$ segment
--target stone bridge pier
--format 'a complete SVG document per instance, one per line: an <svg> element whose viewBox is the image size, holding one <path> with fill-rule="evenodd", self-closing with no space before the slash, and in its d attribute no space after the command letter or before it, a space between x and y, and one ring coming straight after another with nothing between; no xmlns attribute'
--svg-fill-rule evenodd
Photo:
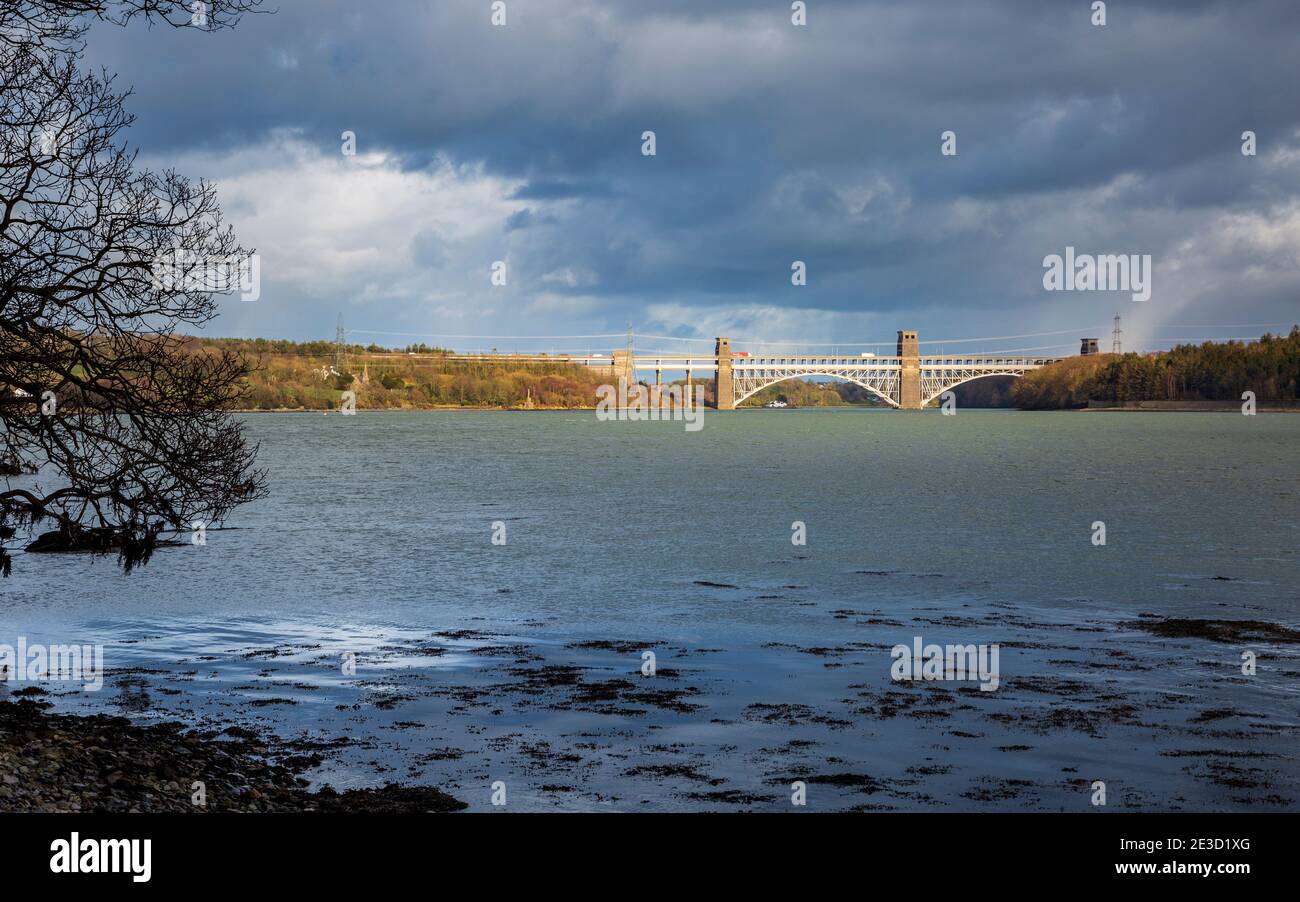
<svg viewBox="0 0 1300 902"><path fill-rule="evenodd" d="M900 359L899 409L907 410L920 410L924 406L922 398L918 332L900 330L897 334L897 355Z"/></svg>
<svg viewBox="0 0 1300 902"><path fill-rule="evenodd" d="M714 383L715 407L720 410L735 410L733 371L733 360L729 337L717 337L715 345L715 362L716 366Z"/></svg>

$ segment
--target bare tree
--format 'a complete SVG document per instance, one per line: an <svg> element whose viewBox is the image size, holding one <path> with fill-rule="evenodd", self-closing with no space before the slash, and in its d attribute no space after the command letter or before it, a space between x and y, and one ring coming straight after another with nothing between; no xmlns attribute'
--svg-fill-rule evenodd
<svg viewBox="0 0 1300 902"><path fill-rule="evenodd" d="M133 122L110 76L80 71L80 41L86 16L121 22L137 16L185 24L192 12L182 0L20 0L0 6L0 109L0 460L11 472L38 471L31 477L6 478L0 497L0 572L9 575L13 560L3 544L49 520L69 545L116 551L126 571L148 560L163 528L221 521L234 507L264 494L264 477L232 411L246 389L247 362L232 353L196 353L175 335L179 327L203 325L217 314L210 273L213 263L250 257L223 223L213 186L169 172L137 171L135 155L120 135ZM244 0L206 4L211 28L253 4Z"/></svg>
<svg viewBox="0 0 1300 902"><path fill-rule="evenodd" d="M151 24L158 22L173 26L213 30L233 26L243 14L258 11L262 0L4 0L0 7L0 43L12 46L68 46L79 42L92 21L97 20L121 25L140 18Z"/></svg>

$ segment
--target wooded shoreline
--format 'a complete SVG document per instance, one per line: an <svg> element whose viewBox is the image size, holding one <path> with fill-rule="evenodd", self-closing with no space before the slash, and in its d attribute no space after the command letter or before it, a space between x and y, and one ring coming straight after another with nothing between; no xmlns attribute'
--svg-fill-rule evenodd
<svg viewBox="0 0 1300 902"><path fill-rule="evenodd" d="M237 409L241 412L339 412L349 391L358 410L595 410L597 390L611 379L605 369L562 362L461 358L447 350L414 345L403 349L244 339L178 338L188 352L198 354L233 352L246 356L252 367ZM1076 409L1151 409L1240 409L1245 391L1253 393L1257 410L1279 410L1300 402L1300 325L1284 336L1264 335L1257 341L1180 345L1168 351L1148 354L1098 354L1069 357L1017 378L997 375L956 386L957 408ZM743 404L755 408L777 400L791 407L886 406L867 389L849 382L794 379L763 387ZM707 404L714 402L712 381L703 378L693 384L704 387Z"/></svg>

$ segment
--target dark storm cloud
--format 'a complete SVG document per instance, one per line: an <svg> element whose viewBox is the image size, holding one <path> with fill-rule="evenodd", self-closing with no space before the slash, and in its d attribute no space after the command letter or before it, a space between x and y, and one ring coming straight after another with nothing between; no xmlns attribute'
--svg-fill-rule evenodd
<svg viewBox="0 0 1300 902"><path fill-rule="evenodd" d="M555 295L600 296L608 307L554 323L558 332L596 317L600 326L642 321L660 304L755 305L888 314L935 334L1000 334L1107 319L1116 299L1044 293L1041 258L1070 244L1100 252L1152 253L1157 263L1156 297L1140 315L1171 322L1274 321L1295 317L1294 275L1258 277L1260 255L1294 261L1298 242L1300 4L1287 0L1110 2L1104 29L1091 26L1089 0L852 3L809 0L807 27L791 27L787 2L579 2L507 0L509 25L492 28L488 2L279 0L277 14L247 17L236 31L213 35L96 27L91 56L136 88L134 141L157 161L196 153L232 160L287 133L325 157L336 156L343 130L356 132L360 153L380 152L403 173L462 165L512 184L498 230L517 282ZM457 257L454 235L425 230L408 237L410 265L444 272L482 264ZM417 323L424 299L398 294L370 316ZM1259 157L1240 155L1240 134L1249 128L1259 135ZM790 286L790 263L808 263L808 287ZM957 132L958 156L939 155L940 133ZM658 155L640 155L641 132L656 131ZM1226 221L1236 230L1233 243L1206 244ZM317 310L278 320L307 331ZM354 297L363 286L344 283L338 298Z"/></svg>

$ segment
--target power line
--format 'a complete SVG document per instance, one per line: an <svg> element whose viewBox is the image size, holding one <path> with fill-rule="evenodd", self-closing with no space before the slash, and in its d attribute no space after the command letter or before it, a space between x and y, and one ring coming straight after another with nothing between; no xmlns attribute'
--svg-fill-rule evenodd
<svg viewBox="0 0 1300 902"><path fill-rule="evenodd" d="M1090 331L1097 331L1099 327L1085 327L1080 328L1037 333L1030 333L1018 335L998 336L979 338L930 340L918 343L922 344L947 343L964 343L984 341L994 341L1033 337L1042 337Z"/></svg>
<svg viewBox="0 0 1300 902"><path fill-rule="evenodd" d="M1294 325L1296 323L1290 322L1282 322L1280 323L1231 324L1221 325L1199 325L1177 324L1164 324L1172 328L1205 329L1238 328L1263 328Z"/></svg>
<svg viewBox="0 0 1300 902"><path fill-rule="evenodd" d="M382 335L421 338L435 338L489 341L545 341L579 339L585 340L617 338L627 339L628 333L565 334L559 335L505 335L426 333L357 329L347 329L347 334L364 335ZM857 346L878 347L893 344L888 340L862 340L842 339L832 342L818 342L796 339L778 339L743 337L733 337L733 342L768 347L852 347ZM1034 333L954 339L929 339L918 343L924 345L989 342L1102 331L1104 327L1095 326ZM1190 325L1173 324L1171 328L1190 329L1264 328L1290 325L1287 322L1262 324ZM716 339L641 333L642 338L668 342L711 343ZM1177 339L1149 339L1163 341L1186 341L1207 340L1202 338L1181 338ZM1235 338L1219 340L1243 340Z"/></svg>
<svg viewBox="0 0 1300 902"><path fill-rule="evenodd" d="M465 339L499 341L518 340L586 339L619 337L625 333L609 333L589 335L551 335L529 336L468 335L441 333L422 333L351 329L347 332L354 334L403 336L408 337Z"/></svg>
<svg viewBox="0 0 1300 902"><path fill-rule="evenodd" d="M864 345L888 345L894 343L888 340L861 340L843 339L832 342L816 342L803 340L733 337L732 342L763 345L817 347L830 347ZM1091 329L1095 331L1097 326L1072 329L1015 335L957 339L938 339L919 342L921 344L962 343L1007 340L1032 337L1042 337L1075 333ZM689 338L674 336L651 335L646 333L640 333L643 338L672 341L713 342L713 338Z"/></svg>
<svg viewBox="0 0 1300 902"><path fill-rule="evenodd" d="M989 351L981 351L971 352L967 354L952 356L979 356L983 355L994 356L1008 354L1015 352L1050 350L1064 348L1076 347L1076 344L1059 344L1052 346L1045 346L997 349ZM942 354L928 354L924 356L946 356Z"/></svg>
<svg viewBox="0 0 1300 902"><path fill-rule="evenodd" d="M1168 342L1212 342L1235 341L1258 341L1262 336L1256 335L1246 336L1222 337L1211 339L1200 337L1164 338L1148 338L1147 341Z"/></svg>
<svg viewBox="0 0 1300 902"><path fill-rule="evenodd" d="M435 333L424 333L355 329L348 329L348 334L371 335L386 335L427 338L445 338L494 341L525 340L546 341L556 339L575 339L626 338L626 333L538 335L533 336ZM831 342L815 342L799 339L775 339L738 337L731 340L750 344L816 347L831 347L861 345L877 346L892 344L890 340L860 340L844 339ZM1066 334L1085 330L1069 329L1049 332L977 338L928 340L920 343L928 344L1008 340L1020 338ZM705 338L639 333L643 338L671 342L687 342L712 343L715 338Z"/></svg>

